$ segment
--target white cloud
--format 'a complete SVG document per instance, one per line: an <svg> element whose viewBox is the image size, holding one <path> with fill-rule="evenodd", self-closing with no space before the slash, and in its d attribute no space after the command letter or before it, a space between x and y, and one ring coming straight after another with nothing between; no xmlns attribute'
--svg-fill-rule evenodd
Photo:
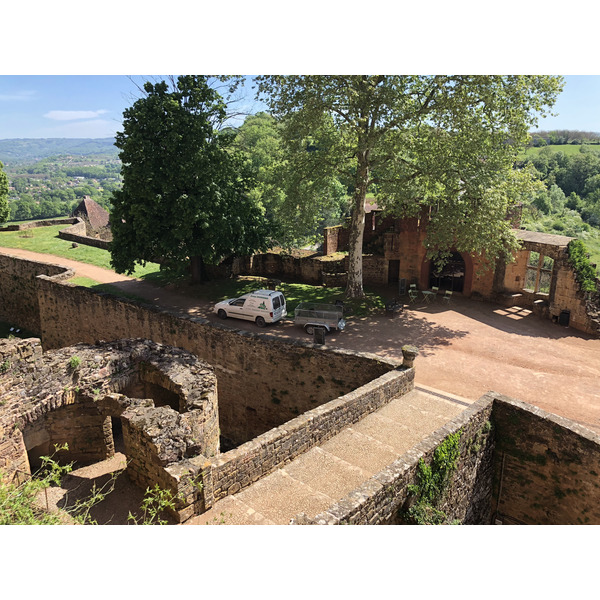
<svg viewBox="0 0 600 600"><path fill-rule="evenodd" d="M0 94L0 101L27 101L31 100L35 96L37 92L32 90L23 90L12 93L4 94Z"/></svg>
<svg viewBox="0 0 600 600"><path fill-rule="evenodd" d="M66 121L85 119L93 119L110 111L101 109L96 111L66 111L56 110L50 111L43 116L53 120Z"/></svg>
<svg viewBox="0 0 600 600"><path fill-rule="evenodd" d="M53 137L76 138L101 138L114 137L117 131L122 129L121 122L116 120L95 119L87 121L74 121L54 124L46 128L41 128L35 137Z"/></svg>

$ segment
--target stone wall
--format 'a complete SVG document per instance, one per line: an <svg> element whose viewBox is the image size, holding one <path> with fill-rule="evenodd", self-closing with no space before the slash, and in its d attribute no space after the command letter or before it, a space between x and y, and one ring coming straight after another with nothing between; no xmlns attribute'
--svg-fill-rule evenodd
<svg viewBox="0 0 600 600"><path fill-rule="evenodd" d="M60 265L23 259L6 254L0 253L0 319L10 323L17 323L22 327L38 335L41 333L41 326L36 277L41 274L51 276L56 280L64 280L73 276L74 272L66 267Z"/></svg>
<svg viewBox="0 0 600 600"><path fill-rule="evenodd" d="M418 466L421 459L426 463L430 463L437 447L452 434L461 433L459 462L444 500L438 508L446 513L449 521L455 521L465 524L489 524L492 516L491 505L493 486L493 466L494 438L489 425L492 412L493 399L485 395L455 419L423 440L397 460L347 496L313 519L307 519L305 515L298 515L293 524L337 525L342 524L390 525L403 523L402 510L408 508L411 500L410 485L418 484Z"/></svg>
<svg viewBox="0 0 600 600"><path fill-rule="evenodd" d="M234 444L243 443L307 411L355 389L394 368L397 364L371 355L341 350L334 351L304 342L284 340L265 335L234 330L202 319L141 306L132 301L122 299L68 283L57 282L54 273L62 280L71 273L62 267L0 255L0 263L9 275L0 279L0 297L7 300L1 303L6 320L20 325L41 336L45 349L59 348L80 342L93 343L99 340L111 340L132 337L145 338L186 349L215 367L219 383L221 427L223 435ZM36 272L49 274L37 277Z"/></svg>
<svg viewBox="0 0 600 600"><path fill-rule="evenodd" d="M490 391L451 422L431 435L356 490L313 519L298 514L293 524L401 524L405 522L401 513L411 505L410 485L418 484L418 464L421 459L429 465L437 447L452 434L460 431L460 456L458 465L443 501L438 508L446 513L448 520L466 524L600 524L600 436L572 421L546 412L536 407Z"/></svg>
<svg viewBox="0 0 600 600"><path fill-rule="evenodd" d="M514 399L495 394L492 418L496 432L495 485L493 508L497 522L527 524L600 524L600 436L571 421Z"/></svg>
<svg viewBox="0 0 600 600"><path fill-rule="evenodd" d="M83 219L76 217L76 222L70 227L59 231L58 236L59 238L74 242L107 250L109 250L110 242L99 238L95 238L87 235L87 228Z"/></svg>
<svg viewBox="0 0 600 600"><path fill-rule="evenodd" d="M147 340L124 340L92 346L82 344L41 354L38 340L0 340L0 354L11 364L0 376L0 476L7 481L28 476L39 464L41 456L53 455L55 446L69 445L57 453L57 459L85 464L108 458L115 453L113 421L121 421L129 478L143 488L157 485L179 497L174 516L178 521L193 515L195 465L189 461L194 457L214 456L219 453L219 429L216 379L211 368L183 350L164 346ZM130 397L116 392L126 385L130 390L145 389L139 382L149 383L156 388L166 386L178 399L175 408L159 405L165 394L158 394L158 402L152 397Z"/></svg>
<svg viewBox="0 0 600 600"><path fill-rule="evenodd" d="M0 227L0 232L7 231L20 231L34 228L52 226L67 224L73 224L77 222L77 218L71 217L67 218L49 220L31 221L18 224Z"/></svg>
<svg viewBox="0 0 600 600"><path fill-rule="evenodd" d="M515 253L513 262L504 265L503 282L497 300L507 306L516 305L532 309L541 316L557 321L562 311L569 311L569 325L576 329L590 333L597 333L588 313L585 296L576 280L575 273L569 262L566 241L563 246L524 240L522 244L522 249ZM528 258L531 252L535 252L553 259L554 263L549 293L537 293L524 289L526 278ZM553 236L546 236L550 241Z"/></svg>
<svg viewBox="0 0 600 600"><path fill-rule="evenodd" d="M414 368L404 370L387 373L356 390L319 407L308 411L298 417L287 422L284 426L275 428L232 451L225 453L210 463L210 467L204 471L203 477L204 491L204 505L207 510L216 501L228 495L235 493L292 460L297 456L332 437L345 428L355 423L368 414L375 411L393 398L404 394L414 388Z"/></svg>

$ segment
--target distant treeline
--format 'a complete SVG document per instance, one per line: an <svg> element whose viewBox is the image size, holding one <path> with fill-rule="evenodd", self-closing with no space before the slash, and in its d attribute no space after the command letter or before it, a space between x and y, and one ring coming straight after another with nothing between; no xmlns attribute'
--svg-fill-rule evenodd
<svg viewBox="0 0 600 600"><path fill-rule="evenodd" d="M41 139L0 139L0 161L6 163L7 161L36 160L58 155L95 155L102 154L116 157L119 151L114 145L114 138L89 139L51 138L43 138Z"/></svg>
<svg viewBox="0 0 600 600"><path fill-rule="evenodd" d="M550 131L536 131L531 134L532 138L531 144L535 147L547 145L583 144L600 144L600 133L594 132L571 130L554 130Z"/></svg>

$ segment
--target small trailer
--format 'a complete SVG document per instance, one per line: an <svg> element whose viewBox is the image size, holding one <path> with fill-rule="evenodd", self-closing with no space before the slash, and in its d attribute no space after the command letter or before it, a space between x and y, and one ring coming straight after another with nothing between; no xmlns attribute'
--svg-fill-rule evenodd
<svg viewBox="0 0 600 600"><path fill-rule="evenodd" d="M295 308L294 324L303 326L305 331L310 335L314 334L315 328L319 327L324 329L328 334L332 329L343 330L346 324L343 318L343 304L329 304L309 302L302 302Z"/></svg>

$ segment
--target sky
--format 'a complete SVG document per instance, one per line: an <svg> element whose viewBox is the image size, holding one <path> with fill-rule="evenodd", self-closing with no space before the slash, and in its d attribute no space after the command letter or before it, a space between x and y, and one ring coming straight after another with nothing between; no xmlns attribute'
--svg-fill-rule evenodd
<svg viewBox="0 0 600 600"><path fill-rule="evenodd" d="M27 138L112 138L121 127L123 111L142 95L140 88L146 80L156 80L157 76L87 75L34 76L30 75L0 75L0 139ZM246 111L254 111L256 106L249 88L243 103Z"/></svg>
<svg viewBox="0 0 600 600"><path fill-rule="evenodd" d="M121 127L123 111L142 95L138 89L146 79L153 79L158 76L92 75L0 75L0 139L25 138L112 138ZM542 118L537 127L544 130L563 129L600 132L600 75L571 75L565 77L565 86L553 110L558 116ZM248 85L246 106L249 111L260 109L261 105L255 102Z"/></svg>

